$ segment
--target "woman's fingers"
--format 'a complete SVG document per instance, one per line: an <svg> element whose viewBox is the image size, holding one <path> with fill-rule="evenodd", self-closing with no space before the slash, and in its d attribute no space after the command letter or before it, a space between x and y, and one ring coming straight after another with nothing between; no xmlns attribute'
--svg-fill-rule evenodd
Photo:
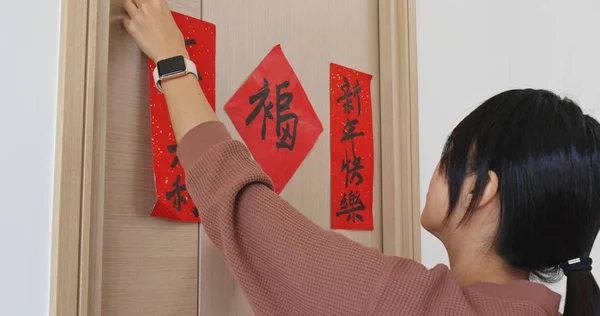
<svg viewBox="0 0 600 316"><path fill-rule="evenodd" d="M132 17L136 16L138 13L137 11L139 10L135 4L134 5L133 0L124 0L124 7L126 11L126 13L122 21L124 26L127 31L131 34L133 30L132 25Z"/></svg>
<svg viewBox="0 0 600 316"><path fill-rule="evenodd" d="M131 33L132 33L131 25L131 21L132 21L130 16L128 15L124 15L126 16L122 19L123 25L128 32Z"/></svg>
<svg viewBox="0 0 600 316"><path fill-rule="evenodd" d="M177 26L169 9L164 0L122 0L127 14L123 19L123 24L126 29L132 36L142 51L150 58L155 61L179 55L187 55L182 35Z"/></svg>
<svg viewBox="0 0 600 316"><path fill-rule="evenodd" d="M124 0L124 8L129 16L132 17L133 17L137 14L139 9L137 5L135 4L133 0Z"/></svg>

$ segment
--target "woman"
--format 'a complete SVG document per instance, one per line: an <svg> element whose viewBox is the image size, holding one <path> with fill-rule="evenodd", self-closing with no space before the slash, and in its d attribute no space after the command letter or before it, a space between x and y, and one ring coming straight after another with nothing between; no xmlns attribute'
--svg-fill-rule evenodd
<svg viewBox="0 0 600 316"><path fill-rule="evenodd" d="M233 140L210 108L194 76L185 76L161 82L179 146L178 155L186 171L188 188L194 199L202 204L200 211L208 236L220 250L256 313L262 315L558 315L560 296L542 285L528 281L530 275L553 281L562 269L567 276L566 316L600 315L600 292L591 272L590 251L600 225L600 125L571 101L541 90L516 90L504 92L486 101L459 124L448 139L439 165L431 181L422 220L423 226L443 242L448 252L452 271L442 264L430 270L411 260L387 256L318 227L273 192L271 181L253 160L243 144ZM187 55L182 37L164 0L125 0L126 16L122 22L146 55L155 61Z"/></svg>

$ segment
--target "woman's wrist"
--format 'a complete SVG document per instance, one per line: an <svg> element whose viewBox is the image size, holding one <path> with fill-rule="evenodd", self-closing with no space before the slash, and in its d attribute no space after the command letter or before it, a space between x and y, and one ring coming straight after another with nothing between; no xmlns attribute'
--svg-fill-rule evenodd
<svg viewBox="0 0 600 316"><path fill-rule="evenodd" d="M185 47L181 48L169 50L166 50L162 53L156 58L155 63L162 60L178 56L182 56L185 58L189 59L189 55Z"/></svg>
<svg viewBox="0 0 600 316"><path fill-rule="evenodd" d="M198 82L197 78L191 75L188 75L171 80L166 81L162 84L167 102L168 108L173 128L177 141L178 141L192 128L206 121L214 121L218 120L216 116L205 97L203 92Z"/></svg>

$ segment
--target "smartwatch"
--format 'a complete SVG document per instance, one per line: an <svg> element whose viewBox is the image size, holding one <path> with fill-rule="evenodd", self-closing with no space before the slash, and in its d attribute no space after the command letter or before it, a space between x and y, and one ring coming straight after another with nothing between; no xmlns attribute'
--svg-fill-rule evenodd
<svg viewBox="0 0 600 316"><path fill-rule="evenodd" d="M180 55L158 61L156 66L153 72L153 76L155 84L157 88L160 92L163 92L160 82L181 77L189 74L193 74L199 79L195 64L190 60Z"/></svg>

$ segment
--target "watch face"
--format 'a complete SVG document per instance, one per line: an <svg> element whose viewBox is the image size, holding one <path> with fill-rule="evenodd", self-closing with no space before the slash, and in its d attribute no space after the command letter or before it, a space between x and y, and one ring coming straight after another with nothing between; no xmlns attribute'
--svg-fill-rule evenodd
<svg viewBox="0 0 600 316"><path fill-rule="evenodd" d="M157 64L158 71L160 77L167 77L184 72L186 69L185 61L183 55L174 57L159 61Z"/></svg>

